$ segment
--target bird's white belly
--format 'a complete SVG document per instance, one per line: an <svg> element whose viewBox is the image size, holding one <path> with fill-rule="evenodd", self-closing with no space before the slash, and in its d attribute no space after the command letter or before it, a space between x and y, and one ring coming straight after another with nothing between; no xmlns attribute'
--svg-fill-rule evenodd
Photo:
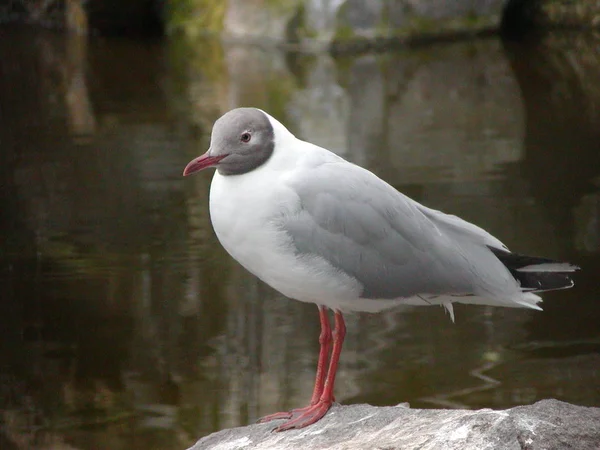
<svg viewBox="0 0 600 450"><path fill-rule="evenodd" d="M298 197L284 185L271 177L253 177L251 173L242 176L226 177L215 174L211 185L210 198L210 208L211 220L216 234L220 242L230 255L249 271L284 295L297 300L316 303L338 309L345 309L360 296L362 287L355 279L335 269L320 257L303 255L298 257L288 235L278 224L282 217L294 210Z"/></svg>

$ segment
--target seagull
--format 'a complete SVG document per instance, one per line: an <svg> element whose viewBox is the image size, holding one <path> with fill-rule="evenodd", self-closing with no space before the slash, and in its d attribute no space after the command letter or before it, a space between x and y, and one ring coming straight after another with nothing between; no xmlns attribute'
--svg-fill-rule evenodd
<svg viewBox="0 0 600 450"><path fill-rule="evenodd" d="M453 303L539 309L539 292L569 288L574 284L569 274L580 268L572 264L513 253L499 240L481 228L460 218L426 207L404 195L373 173L323 148L297 138L279 121L258 108L237 108L226 113L215 122L208 151L187 164L182 175L187 176L210 167L216 168L211 184L209 204L211 221L218 240L229 254L250 272L286 297L318 305L321 330L319 340L320 346L314 390L308 406L263 417L259 422L286 419L275 431L303 428L320 420L332 406L335 377L346 331L343 312L380 312L398 305L442 305L454 321ZM327 310L333 310L334 326L333 332Z"/></svg>

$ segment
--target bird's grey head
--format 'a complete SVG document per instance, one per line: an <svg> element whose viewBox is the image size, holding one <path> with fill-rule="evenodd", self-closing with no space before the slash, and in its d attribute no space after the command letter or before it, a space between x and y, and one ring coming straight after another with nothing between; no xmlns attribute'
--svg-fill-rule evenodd
<svg viewBox="0 0 600 450"><path fill-rule="evenodd" d="M233 175L246 173L264 164L271 156L274 150L274 129L267 115L261 110L254 108L237 108L225 114L214 123L209 153L215 157L224 156L217 166L217 170L223 175Z"/></svg>
<svg viewBox="0 0 600 450"><path fill-rule="evenodd" d="M216 167L221 175L237 175L246 173L255 169L265 163L271 156L274 150L274 129L267 115L259 109L253 108L237 108L225 114L215 122L212 133L210 147L207 153L190 162L184 172L185 176L208 167Z"/></svg>

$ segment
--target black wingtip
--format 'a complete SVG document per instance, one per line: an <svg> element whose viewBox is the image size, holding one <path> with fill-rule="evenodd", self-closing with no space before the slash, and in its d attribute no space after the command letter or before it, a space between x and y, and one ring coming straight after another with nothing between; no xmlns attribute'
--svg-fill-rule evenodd
<svg viewBox="0 0 600 450"><path fill-rule="evenodd" d="M563 289L567 289L574 286L574 282L570 275L573 271L581 270L579 266L546 258L521 255L504 250L488 246L488 247L494 254L505 266L519 283L523 291L538 292Z"/></svg>

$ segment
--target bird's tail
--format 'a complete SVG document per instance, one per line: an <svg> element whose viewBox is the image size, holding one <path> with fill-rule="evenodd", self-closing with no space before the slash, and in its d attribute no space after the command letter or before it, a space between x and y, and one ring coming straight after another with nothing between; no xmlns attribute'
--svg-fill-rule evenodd
<svg viewBox="0 0 600 450"><path fill-rule="evenodd" d="M556 261L546 258L526 256L493 247L489 247L494 254L505 266L519 283L522 290L528 292L541 292L560 289L566 289L572 287L574 284L570 274L580 268L578 266L568 263Z"/></svg>

